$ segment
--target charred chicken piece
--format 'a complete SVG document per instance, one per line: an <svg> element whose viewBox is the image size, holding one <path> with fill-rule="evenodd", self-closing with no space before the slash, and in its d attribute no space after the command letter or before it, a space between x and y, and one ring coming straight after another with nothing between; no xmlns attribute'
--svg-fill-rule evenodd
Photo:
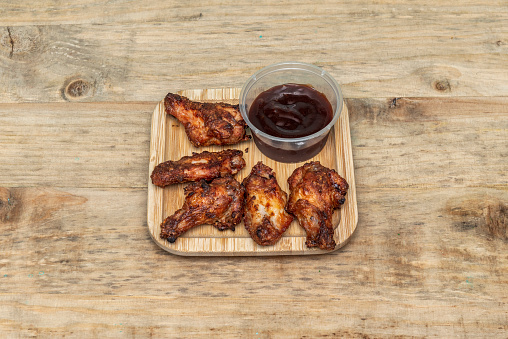
<svg viewBox="0 0 508 339"><path fill-rule="evenodd" d="M189 184L184 190L186 196L183 206L172 215L166 218L161 225L161 232L160 237L172 243L181 235L188 230L195 226L206 224L210 224L222 231L228 229L234 230L236 225L240 223L242 218L245 190L241 184L231 176L215 179L209 184L204 180Z"/></svg>
<svg viewBox="0 0 508 339"><path fill-rule="evenodd" d="M242 183L246 191L246 200L244 216L244 223L245 227L254 241L260 245L273 245L280 239L294 218L284 210L287 200L287 193L282 190L278 184L273 170L259 161L253 168L249 176L244 179Z"/></svg>
<svg viewBox="0 0 508 339"><path fill-rule="evenodd" d="M306 164L296 169L288 179L290 190L289 200L286 210L297 218L301 226L306 230L307 236L306 245L309 247L318 247L324 250L333 250L336 245L333 237L334 233L334 229L332 223L332 218L333 210L340 207L345 201L345 197L348 187L348 183L334 170L329 169L321 165L320 162L314 161Z"/></svg>
<svg viewBox="0 0 508 339"><path fill-rule="evenodd" d="M205 151L201 153L195 153L191 156L186 156L177 161L167 161L160 164L155 167L151 175L152 183L157 186L164 187L173 184L194 181L198 181L202 179L209 180L220 177L224 177L228 175L233 175L245 167L246 164L243 158L243 151L229 149L218 152L211 152Z"/></svg>
<svg viewBox="0 0 508 339"><path fill-rule="evenodd" d="M185 97L176 94L168 93L164 101L165 109L166 113L173 116L183 124L188 137L191 143L196 147L214 145L229 145L250 139L246 134L246 124L242 117L237 105L232 105L224 103L204 103L192 101Z"/></svg>

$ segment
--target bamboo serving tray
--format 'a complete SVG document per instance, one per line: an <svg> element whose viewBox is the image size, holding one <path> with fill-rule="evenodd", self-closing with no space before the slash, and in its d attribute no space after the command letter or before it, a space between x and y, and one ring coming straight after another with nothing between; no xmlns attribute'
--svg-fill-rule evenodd
<svg viewBox="0 0 508 339"><path fill-rule="evenodd" d="M196 148L189 142L183 126L174 118L165 114L164 99L156 107L153 113L151 129L150 158L148 180L148 204L147 221L150 234L155 243L165 250L178 255L195 256L248 256L271 255L300 255L319 254L331 252L314 248L306 248L306 233L295 219L279 241L273 246L260 246L252 240L245 228L243 222L236 226L235 230L220 231L210 225L197 226L180 236L174 244L160 238L160 225L165 218L173 213L183 205L185 184L178 184L163 188L153 185L149 177L156 165L167 160L177 160L194 152L215 151L231 148L243 151L247 166L234 176L240 182L246 177L257 162L261 161L275 171L278 182L282 189L289 194L287 179L297 167L302 166L304 162L291 164L279 163L264 156L257 148L252 140L229 146L215 146ZM336 170L350 184L344 205L334 213L332 222L335 226L334 238L337 244L335 251L347 243L356 228L358 218L354 172L348 114L347 107L344 103L342 112L335 126L331 131L327 143L322 151L309 161L320 161L322 165ZM211 102L224 102L232 104L238 104L240 89L222 89L188 90L177 93L194 101Z"/></svg>

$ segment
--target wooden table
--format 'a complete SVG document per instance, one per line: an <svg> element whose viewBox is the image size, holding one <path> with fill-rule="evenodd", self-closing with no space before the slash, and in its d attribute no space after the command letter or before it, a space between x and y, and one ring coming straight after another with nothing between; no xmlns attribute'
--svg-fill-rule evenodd
<svg viewBox="0 0 508 339"><path fill-rule="evenodd" d="M0 287L0 331L2 337L232 337L243 338L304 337L402 338L411 337L508 338L508 4L505 0L337 2L333 1L262 1L252 7L249 1L154 1L138 4L123 0L106 4L98 0L17 2L0 0ZM146 223L150 125L152 110L167 92L185 89L240 87L252 73L266 65L290 59L315 64L330 72L341 84L350 114L359 214L359 225L349 244L335 253L318 256L240 257L181 257L164 252L150 238Z"/></svg>

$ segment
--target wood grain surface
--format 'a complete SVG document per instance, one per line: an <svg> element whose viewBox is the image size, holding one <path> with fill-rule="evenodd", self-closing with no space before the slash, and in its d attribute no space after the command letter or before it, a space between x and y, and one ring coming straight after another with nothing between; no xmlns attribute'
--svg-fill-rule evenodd
<svg viewBox="0 0 508 339"><path fill-rule="evenodd" d="M0 1L0 337L139 338L283 338L508 338L508 13L506 1L462 0L454 2L385 0L375 1L259 1L254 5L244 0L152 1L141 4L131 1ZM349 113L359 213L358 227L346 248L320 256L193 258L170 255L151 240L147 227L147 175L150 141L150 120L155 106L167 92L201 88L240 87L253 72L270 63L287 60L305 61L325 68L341 83Z"/></svg>
<svg viewBox="0 0 508 339"><path fill-rule="evenodd" d="M105 4L97 0L88 0L79 4L38 1L36 6L3 0L0 4L0 58L0 86L8 90L0 91L0 102L125 101L159 101L168 91L175 92L183 89L241 87L251 74L269 64L286 60L308 62L322 67L341 83L345 98L394 97L505 96L508 92L507 76L508 31L506 1L464 0L450 4L437 0L425 1L385 0L372 3L348 1L302 1L281 3L264 0L254 6L248 0L236 1L153 1L138 8L135 2L123 0Z"/></svg>

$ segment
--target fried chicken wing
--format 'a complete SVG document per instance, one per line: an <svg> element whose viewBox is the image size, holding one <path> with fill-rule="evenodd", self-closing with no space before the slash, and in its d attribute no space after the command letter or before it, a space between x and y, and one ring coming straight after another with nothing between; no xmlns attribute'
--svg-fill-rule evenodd
<svg viewBox="0 0 508 339"><path fill-rule="evenodd" d="M294 218L284 210L287 200L287 193L282 190L278 184L273 170L259 161L253 168L249 176L244 179L242 183L246 191L246 201L244 215L244 223L245 227L254 241L260 245L273 245L280 239Z"/></svg>
<svg viewBox="0 0 508 339"><path fill-rule="evenodd" d="M334 233L334 229L332 223L332 218L333 210L340 207L345 201L345 197L348 187L348 183L334 170L329 169L323 166L317 161L306 164L296 169L288 179L290 190L289 200L286 210L297 218L301 226L306 230L307 236L306 245L309 247L318 247L325 250L333 250L336 245L333 237Z"/></svg>
<svg viewBox="0 0 508 339"><path fill-rule="evenodd" d="M183 124L188 137L191 143L196 147L214 145L229 145L250 139L246 134L246 124L242 117L237 105L232 105L224 103L202 103L192 101L185 97L176 94L168 93L164 101L166 113L173 116Z"/></svg>
<svg viewBox="0 0 508 339"><path fill-rule="evenodd" d="M208 180L229 175L233 175L245 167L246 164L243 158L243 151L229 149L218 152L211 152L205 151L201 153L195 153L191 156L186 156L177 161L167 161L160 164L155 167L151 175L152 183L157 186L164 187L173 184L194 181L198 181L202 179Z"/></svg>
<svg viewBox="0 0 508 339"><path fill-rule="evenodd" d="M185 187L184 191L186 196L183 206L172 215L166 218L161 225L161 232L160 237L172 243L181 235L188 230L195 226L206 224L210 224L220 230L224 230L229 229L234 230L236 225L241 222L243 212L244 198L245 190L241 184L231 176L214 179L210 184L204 180L192 183Z"/></svg>

